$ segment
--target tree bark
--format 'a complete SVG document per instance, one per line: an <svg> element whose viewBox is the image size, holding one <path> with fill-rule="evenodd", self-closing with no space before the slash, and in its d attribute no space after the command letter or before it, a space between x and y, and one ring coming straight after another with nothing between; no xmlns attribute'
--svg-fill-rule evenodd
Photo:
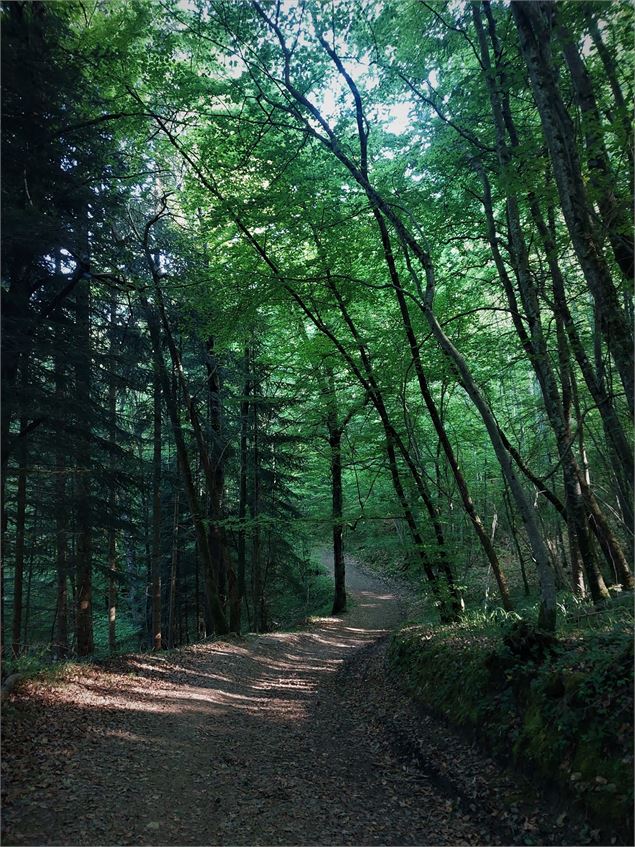
<svg viewBox="0 0 635 847"><path fill-rule="evenodd" d="M328 435L329 439L332 497L332 523L334 566L334 580L335 584L332 614L337 615L343 613L346 609L345 562L343 552L343 506L341 446L342 432L332 415L329 415L328 425Z"/></svg>
<svg viewBox="0 0 635 847"><path fill-rule="evenodd" d="M174 636L175 624L175 620L178 570L179 554L179 493L177 489L174 494L174 505L173 524L172 547L170 574L170 583L168 609L168 648L173 648L175 640Z"/></svg>
<svg viewBox="0 0 635 847"><path fill-rule="evenodd" d="M143 294L141 299L152 341L155 369L158 374L163 397L168 413L175 442L178 460L185 491L194 526L197 544L204 568L207 605L210 618L217 634L226 634L229 629L216 587L214 570L208 543L203 513L192 475L186 444L181 427L179 414L161 351L162 346L159 320Z"/></svg>
<svg viewBox="0 0 635 847"><path fill-rule="evenodd" d="M19 461L16 512L16 529L14 583L12 634L12 654L15 658L20 654L21 642L20 638L22 618L23 586L27 492L27 467L28 455L26 438L21 438L17 454L18 463ZM26 425L26 418L20 416L20 427L21 431Z"/></svg>
<svg viewBox="0 0 635 847"><path fill-rule="evenodd" d="M222 396L219 363L214 351L214 339L210 336L206 341L206 361L209 415L211 434L211 443L210 454L212 487L209 491L210 512L209 516L210 522L209 528L210 548L215 565L220 599L223 605L226 606L228 595L228 569L231 565L227 545L226 533L222 525L225 488L224 456L225 450L222 415Z"/></svg>
<svg viewBox="0 0 635 847"><path fill-rule="evenodd" d="M586 192L575 142L575 134L573 124L562 99L550 48L550 35L545 23L545 16L550 12L549 3L514 0L511 6L520 41L521 51L527 65L534 97L541 120L563 213L576 255L599 314L601 331L618 370L631 410L634 402L633 379L633 341L631 332L602 250L601 242L593 221L593 211Z"/></svg>
<svg viewBox="0 0 635 847"><path fill-rule="evenodd" d="M54 485L55 497L56 568L57 599L56 604L56 631L54 647L54 655L61 660L68 655L68 547L67 532L68 528L67 511L68 506L67 493L66 454L64 447L66 441L62 416L63 405L66 401L66 382L62 340L63 335L61 327L57 323L55 332L54 357L55 399L56 406L55 429L55 469L56 473Z"/></svg>
<svg viewBox="0 0 635 847"><path fill-rule="evenodd" d="M246 526L248 483L248 442L250 399L252 384L250 375L251 365L251 350L248 346L244 352L244 385L240 403L240 445L239 492L238 515L237 564L238 568L237 581L237 587L238 601L241 607L245 596L246 588L245 572L246 568Z"/></svg>
<svg viewBox="0 0 635 847"><path fill-rule="evenodd" d="M160 650L162 646L161 619L161 495L162 446L161 419L161 382L157 367L157 360L155 356L155 369L153 375L153 460L152 499L152 531L151 570L152 646L154 650Z"/></svg>
<svg viewBox="0 0 635 847"><path fill-rule="evenodd" d="M77 604L76 615L76 640L78 656L85 656L94 653L92 609L92 577L93 555L91 492L90 476L92 469L91 444L91 367L90 304L90 282L85 278L76 286L76 349L75 386L78 414L76 493L76 518L77 530L76 553Z"/></svg>
<svg viewBox="0 0 635 847"><path fill-rule="evenodd" d="M380 231L384 255L399 308L421 394L459 490L464 510L472 525L487 560L491 567L496 579L503 606L508 611L513 608L509 594L506 577L497 556L492 542L487 534L475 507L466 482L440 416L426 378L407 303L403 291L394 258L389 233L381 213L374 208L374 216Z"/></svg>
<svg viewBox="0 0 635 847"><path fill-rule="evenodd" d="M262 576L261 547L261 538L259 520L261 504L260 495L260 455L259 432L258 383L254 377L252 390L253 396L252 405L252 485L251 508L252 530L252 556L251 565L253 618L254 632L263 632L266 623L265 616Z"/></svg>
<svg viewBox="0 0 635 847"><path fill-rule="evenodd" d="M117 533L114 525L117 503L115 480L115 462L111 459L110 466L111 477L109 492L109 524L107 532L108 540L108 635L109 653L114 654L117 648L116 633L117 585L116 577L117 569ZM117 415L116 402L117 398L116 379L115 375L111 373L108 383L108 411L110 423L110 436L112 445L116 444L117 432ZM115 354L116 299L113 294L110 307L110 324L109 329L111 362L109 367L114 368Z"/></svg>
<svg viewBox="0 0 635 847"><path fill-rule="evenodd" d="M585 140L586 153L592 187L597 198L600 215L617 263L629 285L632 285L634 268L633 259L634 250L630 209L614 193L615 180L612 172L602 132L602 121L594 93L592 81L570 33L561 19L556 29L572 80L575 99L581 114Z"/></svg>

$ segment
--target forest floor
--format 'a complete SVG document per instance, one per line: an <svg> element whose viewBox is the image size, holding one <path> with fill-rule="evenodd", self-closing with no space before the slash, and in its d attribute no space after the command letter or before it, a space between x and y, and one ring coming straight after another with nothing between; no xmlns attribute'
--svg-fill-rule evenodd
<svg viewBox="0 0 635 847"><path fill-rule="evenodd" d="M60 677L23 683L5 710L3 760L3 844L8 845L229 845L322 844L336 845L587 844L586 832L576 839L564 817L536 795L522 777L509 775L442 722L422 712L385 673L385 635L405 617L408 598L404 590L364 573L355 560L347 560L347 582L355 604L343 617L318 619L306 631L229 639L155 655L138 654L116 658L104 665L73 666Z"/></svg>

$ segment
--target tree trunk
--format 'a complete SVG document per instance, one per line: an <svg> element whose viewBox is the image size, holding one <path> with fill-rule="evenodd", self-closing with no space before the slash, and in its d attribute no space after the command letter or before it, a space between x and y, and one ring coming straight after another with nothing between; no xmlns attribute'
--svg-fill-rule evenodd
<svg viewBox="0 0 635 847"><path fill-rule="evenodd" d="M225 482L224 465L225 446L223 433L221 384L219 363L214 352L214 340L210 335L206 342L206 361L209 417L211 433L210 459L211 463L211 487L209 491L210 519L209 529L210 549L214 561L220 599L224 607L227 602L227 570L229 559L225 530L222 526Z"/></svg>
<svg viewBox="0 0 635 847"><path fill-rule="evenodd" d="M66 452L64 448L66 441L63 418L63 404L67 401L66 372L64 358L63 331L58 321L55 328L54 359L55 398L56 411L55 422L55 479L54 483L55 499L56 574L57 597L56 604L56 631L54 643L54 654L56 658L63 659L68 655L68 595L67 591L68 567L68 541L67 537L68 523L67 515L68 505L67 495Z"/></svg>
<svg viewBox="0 0 635 847"><path fill-rule="evenodd" d="M514 292L499 254L489 188L484 171L480 169L485 189L486 210L490 243L507 292L514 323L537 379L548 419L555 436L560 461L563 469L567 520L575 552L579 551L591 580L594 570L592 562L593 552L588 542L588 532L585 510L578 478L580 474L573 452L569 417L564 414L564 408L551 362L541 322L540 302L529 263L529 256L521 222L518 199L513 189L506 188L506 205L510 252L528 328L527 332L520 319ZM499 90L499 84L493 71L478 6L472 5L472 11L481 51L481 56L494 122L499 168L505 186L514 185L514 164L512 150L518 150L518 136L505 90ZM496 56L499 52L494 20L488 4L484 3L489 17L489 31ZM560 349L563 379L568 380L568 351ZM506 139L506 129L509 134L511 150Z"/></svg>
<svg viewBox="0 0 635 847"><path fill-rule="evenodd" d="M265 625L261 554L261 542L259 522L260 508L260 457L259 432L258 383L254 379L253 388L252 415L252 468L253 476L251 506L252 532L252 589L253 623L255 632L262 632Z"/></svg>
<svg viewBox="0 0 635 847"><path fill-rule="evenodd" d="M17 657L20 652L20 638L22 617L23 585L25 543L25 529L27 494L27 468L28 456L26 438L22 437L16 454L19 463L17 493L14 586L13 607L12 646L12 656ZM20 431L25 428L27 422L25 418L20 417Z"/></svg>
<svg viewBox="0 0 635 847"><path fill-rule="evenodd" d="M170 584L168 610L168 649L174 646L174 637L176 602L179 552L179 494L177 489L174 495L173 535L172 544L172 550L170 574Z"/></svg>
<svg viewBox="0 0 635 847"><path fill-rule="evenodd" d="M207 606L210 618L217 634L227 634L228 624L218 594L213 565L209 548L206 529L198 494L194 483L185 441L181 427L179 413L161 351L161 336L159 320L149 305L146 298L142 296L142 302L151 336L155 368L158 374L164 401L169 415L184 487L194 526L197 544L204 568Z"/></svg>
<svg viewBox="0 0 635 847"><path fill-rule="evenodd" d="M92 469L91 444L91 366L90 307L90 284L88 279L84 279L76 286L76 347L75 386L78 414L76 493L76 519L77 529L76 552L77 604L76 615L76 640L78 656L86 656L94 652L92 609L92 564L93 550L91 492L90 476Z"/></svg>
<svg viewBox="0 0 635 847"><path fill-rule="evenodd" d="M161 467L162 460L161 405L161 382L157 367L157 361L155 356L155 368L153 376L153 451L152 512L152 542L151 565L152 627L152 646L154 650L160 650L162 646L161 619Z"/></svg>
<svg viewBox="0 0 635 847"><path fill-rule="evenodd" d="M110 465L111 477L109 495L109 524L107 532L108 543L108 636L109 652L113 655L116 651L116 627L117 583L116 579L117 565L117 533L114 525L117 502L115 482L115 463L112 459ZM108 410L110 422L110 436L112 445L116 444L117 437L116 380L115 376L111 373L108 384ZM111 362L110 367L114 369L115 347L116 299L113 294L110 310L110 348Z"/></svg>
<svg viewBox="0 0 635 847"><path fill-rule="evenodd" d="M503 606L508 611L513 608L509 594L506 578L495 551L493 544L488 535L476 510L465 479L461 471L426 378L408 307L394 259L389 233L381 213L374 208L374 216L380 231L384 255L399 308L421 394L459 490L464 510L468 517L476 534L485 556L491 567L496 579Z"/></svg>
<svg viewBox="0 0 635 847"><path fill-rule="evenodd" d="M341 453L341 441L342 433L331 417L328 423L332 493L332 509L334 572L335 587L332 614L337 615L343 613L346 609L345 565L342 540L343 524L342 464Z"/></svg>
<svg viewBox="0 0 635 847"><path fill-rule="evenodd" d="M629 207L615 196L613 188L615 184L602 132L602 123L590 76L569 31L560 20L557 30L558 35L573 84L575 99L581 113L591 185L594 190L603 224L613 251L616 261L628 284L632 285L634 273L632 224Z"/></svg>
<svg viewBox="0 0 635 847"><path fill-rule="evenodd" d="M336 337L319 321L315 324L328 335L342 354L366 391L378 414L384 430L393 485L401 506L407 509L404 515L411 531L424 572L430 581L433 592L440 598L442 594L436 582L437 576L431 566L413 513L407 503L400 479L394 449L396 445L406 464L432 523L438 547L438 568L443 572L447 586L447 595L440 603L440 615L444 621L456 620L462 612L461 599L455 585L451 568L446 557L444 536L437 508L430 495L424 478L417 468L402 439L392 425L382 394L376 381L374 371L365 346L343 299L333 282L327 269L328 285L356 344L362 364L363 373ZM315 319L308 309L308 315Z"/></svg>
<svg viewBox="0 0 635 847"><path fill-rule="evenodd" d="M581 341L576 324L568 305L564 278L557 259L557 247L543 216L537 199L531 194L529 200L531 213L541 238L552 281L554 314L564 327L570 346L588 389L601 417L604 433L609 450L611 463L622 490L621 500L625 505L624 517L628 526L633 526L633 510L632 506L634 466L632 450L614 406L612 397L607 391L603 378L599 377L592 364Z"/></svg>
<svg viewBox="0 0 635 847"><path fill-rule="evenodd" d="M239 602L241 606L246 592L245 573L246 563L246 525L248 482L248 439L250 400L252 385L250 374L251 364L251 351L248 346L244 352L244 385L240 405L240 449L239 488L238 519L237 559L238 571L237 577L238 587L237 591Z"/></svg>
<svg viewBox="0 0 635 847"><path fill-rule="evenodd" d="M522 486L514 471L509 454L505 448L499 433L497 423L490 407L477 385L465 360L445 333L432 309L432 304L435 288L434 269L428 260L424 265L426 273L426 293L423 305L428 324L441 349L454 366L468 395L482 418L501 468L517 506L527 534L536 565L540 587L540 604L539 625L548 630L554 631L556 622L556 595L554 577L549 561L549 555L532 507ZM411 271L416 274L408 258Z"/></svg>
<svg viewBox="0 0 635 847"><path fill-rule="evenodd" d="M617 123L617 134L622 148L626 154L629 164L629 182L631 195L633 191L633 169L634 165L632 119L619 83L615 60L603 41L597 21L594 16L594 9L592 4L584 4L583 8L590 34L602 63L614 100L614 104L617 115L617 120L611 120L615 127Z"/></svg>
<svg viewBox="0 0 635 847"><path fill-rule="evenodd" d="M557 186L563 213L576 255L599 314L601 331L618 370L631 411L634 403L633 380L633 339L607 263L602 251L602 245L593 221L593 210L586 193L575 142L574 127L563 102L551 54L549 32L545 24L545 15L550 13L550 4L516 0L511 5L520 40L521 51L527 65L535 101L539 112Z"/></svg>

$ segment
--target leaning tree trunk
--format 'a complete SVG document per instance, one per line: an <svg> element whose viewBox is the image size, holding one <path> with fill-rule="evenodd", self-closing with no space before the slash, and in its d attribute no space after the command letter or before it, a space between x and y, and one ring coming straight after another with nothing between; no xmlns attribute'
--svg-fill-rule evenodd
<svg viewBox="0 0 635 847"><path fill-rule="evenodd" d="M545 24L545 16L550 10L550 4L515 0L511 6L520 41L521 51L527 65L535 102L539 113L565 220L576 255L599 314L601 331L618 370L631 410L634 402L633 377L633 340L631 331L603 253L601 241L595 226L593 209L586 192L575 142L574 126L564 104L551 54L549 32Z"/></svg>
<svg viewBox="0 0 635 847"><path fill-rule="evenodd" d="M610 121L617 126L617 133L621 146L627 157L630 166L628 169L629 183L631 194L633 193L633 172L634 160L633 151L632 110L629 112L618 78L618 72L614 58L604 43L597 21L594 16L595 10L591 4L583 4L583 8L589 29L590 34L603 66L614 100L614 109L609 110L613 116Z"/></svg>
<svg viewBox="0 0 635 847"><path fill-rule="evenodd" d="M563 52L572 79L575 98L581 114L590 179L597 201L603 226L606 232L617 263L629 285L632 284L634 268L633 257L634 250L630 207L615 195L615 182L603 136L601 115L596 101L591 78L568 29L561 21L557 29Z"/></svg>
<svg viewBox="0 0 635 847"><path fill-rule="evenodd" d="M196 539L205 574L207 609L217 634L225 634L229 631L227 621L218 594L208 542L204 516L192 473L184 436L182 431L179 412L162 354L162 346L159 320L144 295L140 295L152 341L154 364L159 377L163 397L168 413L175 442L178 462L188 503L194 526Z"/></svg>
<svg viewBox="0 0 635 847"><path fill-rule="evenodd" d="M374 208L374 216L380 231L384 255L399 308L421 394L459 490L464 510L472 525L484 553L494 573L504 608L509 611L513 608L509 594L506 577L492 543L477 512L466 482L440 416L426 378L408 307L395 262L389 233L383 218L378 210Z"/></svg>
<svg viewBox="0 0 635 847"><path fill-rule="evenodd" d="M489 183L481 166L481 176L485 190L485 204L488 223L488 237L508 298L515 326L539 384L547 416L555 436L564 479L567 522L574 535L573 542L575 551L581 554L594 599L599 599L600 587L594 577L593 551L588 543L588 533L585 509L579 482L580 472L573 452L569 418L565 414L541 321L540 301L529 263L529 255L522 227L518 199L513 189L506 190L506 207L510 254L528 330L520 318L514 291L499 253ZM518 136L509 104L504 78L498 83L502 72L494 73L478 5L472 5L472 12L481 52L481 59L492 112L500 174L508 186L511 177L514 185L518 165L513 156L519 146ZM500 54L494 19L486 2L490 36L496 57ZM506 130L512 146L507 143Z"/></svg>
<svg viewBox="0 0 635 847"><path fill-rule="evenodd" d="M540 604L539 625L548 630L554 630L556 622L556 594L554 576L549 560L549 554L531 504L514 470L510 456L503 443L496 420L492 411L477 385L466 361L443 330L432 308L435 287L434 270L428 256L423 254L419 257L426 274L426 290L423 305L425 315L432 333L443 352L456 370L468 395L481 416L502 471L508 483L523 522L536 565L540 587ZM419 286L417 275L408 258L408 264Z"/></svg>

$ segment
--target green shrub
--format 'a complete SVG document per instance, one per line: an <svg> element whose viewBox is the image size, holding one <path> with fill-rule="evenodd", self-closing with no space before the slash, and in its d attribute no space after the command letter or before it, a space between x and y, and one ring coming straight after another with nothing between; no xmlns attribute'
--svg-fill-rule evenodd
<svg viewBox="0 0 635 847"><path fill-rule="evenodd" d="M557 639L516 616L503 617L502 624L492 626L492 620L483 618L451 627L408 626L394 635L389 652L389 663L399 672L414 695L458 725L476 733L496 753L512 758L515 766L525 766L546 781L582 801L594 817L607 824L631 820L633 800L633 641L631 628L620 623L602 629L572 630Z"/></svg>

